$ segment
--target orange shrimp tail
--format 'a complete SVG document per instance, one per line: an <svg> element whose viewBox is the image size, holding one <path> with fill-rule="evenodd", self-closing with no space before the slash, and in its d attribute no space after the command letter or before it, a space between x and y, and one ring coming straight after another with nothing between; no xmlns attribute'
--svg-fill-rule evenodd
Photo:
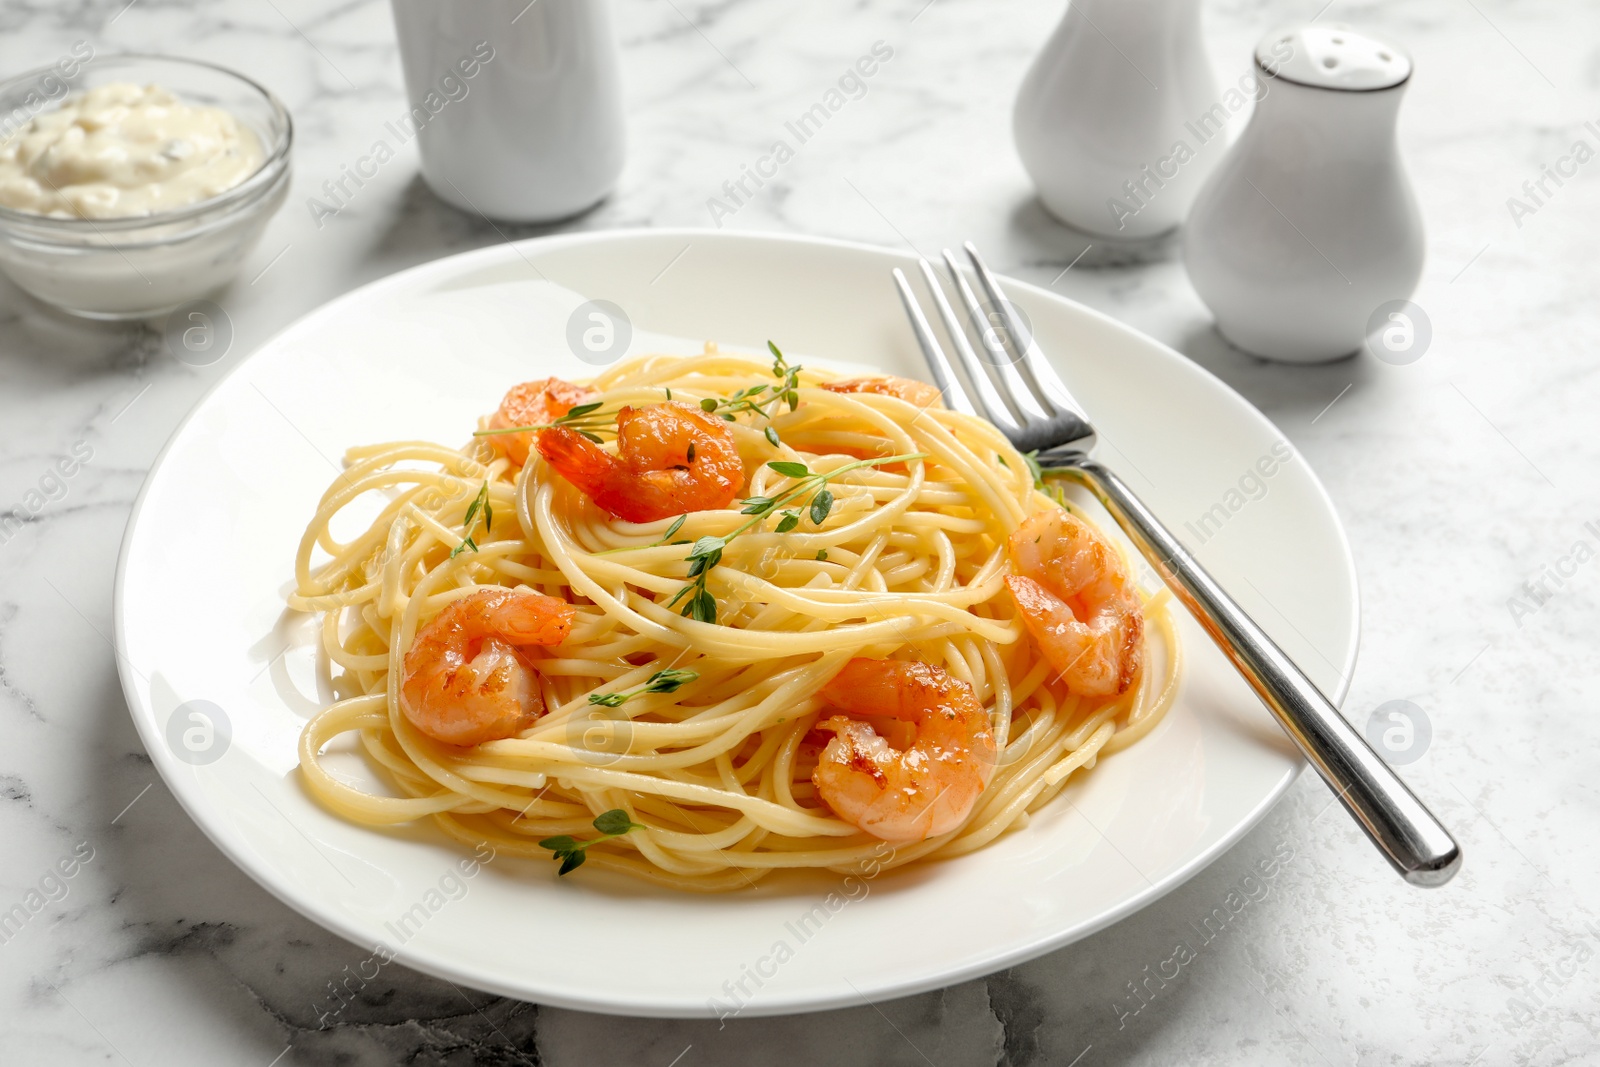
<svg viewBox="0 0 1600 1067"><path fill-rule="evenodd" d="M490 421L490 429L505 429L518 426L547 424L565 415L576 405L594 401L599 394L585 387L553 377L521 383L514 386L506 393L499 408ZM498 434L488 438L495 447L520 466L527 463L535 434L530 433Z"/></svg>
<svg viewBox="0 0 1600 1067"><path fill-rule="evenodd" d="M1069 689L1089 695L1122 694L1130 687L1142 664L1144 619L1141 612L1133 611L1127 615L1121 628L1122 636L1114 656L1104 661L1104 665L1117 669L1114 681L1109 677L1110 671L1095 671L1101 662L1094 657L1094 646L1086 644L1067 659L1060 651L1067 625L1057 621L1065 611L1075 617L1070 601L1064 601L1039 582L1027 576L1007 575L1004 581L1023 622L1038 647L1057 672L1057 680L1068 675L1099 675L1068 685Z"/></svg>
<svg viewBox="0 0 1600 1067"><path fill-rule="evenodd" d="M1056 608L1061 602L1039 582L1027 576L1007 575L1003 580L1027 628L1041 643L1049 636L1048 628L1038 620Z"/></svg>
<svg viewBox="0 0 1600 1067"><path fill-rule="evenodd" d="M539 433L536 442L538 452L562 477L592 498L600 495L622 467L618 460L574 430L564 427L555 427Z"/></svg>

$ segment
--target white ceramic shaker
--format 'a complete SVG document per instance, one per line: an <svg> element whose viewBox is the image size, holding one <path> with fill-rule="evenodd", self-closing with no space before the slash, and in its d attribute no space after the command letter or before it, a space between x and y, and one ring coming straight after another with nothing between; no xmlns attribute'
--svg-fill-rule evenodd
<svg viewBox="0 0 1600 1067"><path fill-rule="evenodd" d="M1018 153L1046 209L1063 222L1092 234L1142 239L1169 231L1183 221L1199 188L1225 150L1228 109L1224 104L1201 39L1199 0L1071 0L1064 17L1023 80L1014 109L1013 130Z"/></svg>
<svg viewBox="0 0 1600 1067"><path fill-rule="evenodd" d="M1403 49L1370 35L1336 27L1309 26L1269 35L1256 47L1256 62L1267 89L1243 134L1196 201L1185 235L1187 269L1196 290L1214 314L1219 332L1234 346L1264 358L1297 363L1325 362L1351 355L1362 346L1370 318L1381 305L1410 297L1420 276L1425 253L1421 215L1398 151L1395 120L1413 64Z"/></svg>
<svg viewBox="0 0 1600 1067"><path fill-rule="evenodd" d="M515 222L550 222L575 215L602 200L613 188L624 160L624 127L618 49L612 30L609 0L391 0L412 118L417 134L424 179L437 196L462 210Z"/></svg>

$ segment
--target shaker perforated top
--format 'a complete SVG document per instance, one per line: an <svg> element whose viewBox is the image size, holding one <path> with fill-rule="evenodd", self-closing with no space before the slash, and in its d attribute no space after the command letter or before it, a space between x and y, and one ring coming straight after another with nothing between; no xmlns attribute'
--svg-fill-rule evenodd
<svg viewBox="0 0 1600 1067"><path fill-rule="evenodd" d="M1256 62L1267 72L1282 80L1316 88L1350 91L1371 91L1387 89L1405 83L1412 71L1412 61L1404 49L1380 38L1345 28L1309 25L1297 29L1275 32L1262 39L1255 51Z"/></svg>

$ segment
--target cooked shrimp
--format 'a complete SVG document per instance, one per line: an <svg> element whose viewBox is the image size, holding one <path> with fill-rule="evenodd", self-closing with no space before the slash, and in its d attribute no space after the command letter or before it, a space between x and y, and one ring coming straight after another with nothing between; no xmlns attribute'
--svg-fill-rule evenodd
<svg viewBox="0 0 1600 1067"><path fill-rule="evenodd" d="M623 407L617 416L617 455L608 453L573 430L561 426L540 432L537 441L538 451L553 468L608 513L632 523L650 522L678 514L726 507L744 482L744 467L727 423L695 407L670 402L643 408Z"/></svg>
<svg viewBox="0 0 1600 1067"><path fill-rule="evenodd" d="M870 393L893 396L920 407L942 406L942 394L938 388L930 384L912 379L893 376L883 376L832 381L821 383L825 390L842 393Z"/></svg>
<svg viewBox="0 0 1600 1067"><path fill-rule="evenodd" d="M558 598L500 588L483 589L452 602L418 633L404 659L400 706L407 719L421 732L442 743L466 746L517 735L545 712L544 703L530 659L520 650L524 646L549 646L561 643L569 635L576 612L573 606Z"/></svg>
<svg viewBox="0 0 1600 1067"><path fill-rule="evenodd" d="M599 394L587 388L553 377L527 382L514 386L507 392L499 408L490 421L489 429L505 429L513 427L548 424L565 415L575 406L598 399ZM532 447L533 432L512 434L497 434L488 438L518 466L526 463Z"/></svg>
<svg viewBox="0 0 1600 1067"><path fill-rule="evenodd" d="M1020 573L1004 579L1025 624L1044 655L1071 692L1087 696L1117 695L1127 689L1141 665L1144 616L1139 599L1123 557L1091 526L1063 509L1055 508L1031 516L1009 538L1011 557Z"/></svg>
<svg viewBox="0 0 1600 1067"><path fill-rule="evenodd" d="M835 734L823 750L812 779L822 799L842 819L883 840L902 844L954 831L969 814L996 767L996 749L988 713L967 684L927 663L855 658L821 691L825 703L843 713L820 722L816 729ZM905 750L898 750L860 718L875 716L914 723L915 739Z"/></svg>

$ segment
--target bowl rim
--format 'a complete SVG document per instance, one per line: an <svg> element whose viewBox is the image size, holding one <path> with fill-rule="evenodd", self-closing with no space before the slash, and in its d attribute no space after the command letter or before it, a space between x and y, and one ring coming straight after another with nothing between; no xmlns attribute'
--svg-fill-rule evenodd
<svg viewBox="0 0 1600 1067"><path fill-rule="evenodd" d="M259 167L242 182L218 195L175 209L147 214L106 218L60 217L23 211L0 205L0 225L26 227L37 237L40 230L78 237L83 235L128 232L190 220L215 212L245 208L276 185L277 177L286 167L295 137L292 113L275 93L252 78L230 68L204 60L142 52L119 52L91 57L82 65L101 67L125 61L142 61L206 68L246 85L265 100L275 117L282 119L282 131ZM51 72L61 77L54 64L33 68L0 82L0 97Z"/></svg>

